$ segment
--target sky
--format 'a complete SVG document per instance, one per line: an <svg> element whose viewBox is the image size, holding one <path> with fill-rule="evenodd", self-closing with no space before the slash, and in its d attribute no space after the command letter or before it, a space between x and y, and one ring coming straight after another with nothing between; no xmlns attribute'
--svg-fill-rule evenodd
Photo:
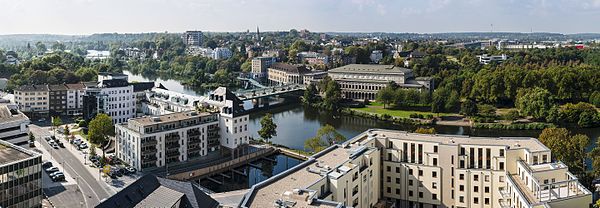
<svg viewBox="0 0 600 208"><path fill-rule="evenodd" d="M219 32L255 31L257 26L263 31L285 31L295 28L318 32L392 32L405 33L474 32L528 32L589 33L600 33L600 0L15 0L0 0L0 19L4 20L0 28L0 34L64 34L81 35L99 33L181 32L188 30L197 30Z"/></svg>

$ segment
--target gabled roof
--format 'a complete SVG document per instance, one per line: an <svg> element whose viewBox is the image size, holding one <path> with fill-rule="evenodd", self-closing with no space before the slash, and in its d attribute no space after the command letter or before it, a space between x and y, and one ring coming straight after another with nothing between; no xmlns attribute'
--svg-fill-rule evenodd
<svg viewBox="0 0 600 208"><path fill-rule="evenodd" d="M311 71L304 66L302 65L293 65L285 63L274 63L268 68L284 71L288 73L304 74L309 72Z"/></svg>
<svg viewBox="0 0 600 208"><path fill-rule="evenodd" d="M129 84L133 85L134 92L139 92L148 90L152 89L155 85L155 83L153 82L134 82Z"/></svg>
<svg viewBox="0 0 600 208"><path fill-rule="evenodd" d="M181 207L204 208L215 208L219 206L219 203L203 192L196 186L190 182L184 182L162 178L161 178L151 174L144 176L109 198L105 200L95 207L100 208L127 207Z"/></svg>

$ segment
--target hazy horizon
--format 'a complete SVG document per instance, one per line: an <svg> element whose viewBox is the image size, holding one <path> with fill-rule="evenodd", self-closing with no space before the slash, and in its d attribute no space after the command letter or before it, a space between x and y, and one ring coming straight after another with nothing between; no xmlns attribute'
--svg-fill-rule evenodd
<svg viewBox="0 0 600 208"><path fill-rule="evenodd" d="M23 34L88 35L102 33L141 33L162 32L179 33L188 30L199 30L211 32L236 32L255 31L257 26L263 31L288 31L292 29L305 29L316 32L353 32L364 33L377 32L400 33L433 33L488 32L543 32L567 34L586 33L600 33L600 27L595 27L600 16L600 0L517 0L497 1L475 0L425 0L421 1L395 0L309 0L301 1L279 0L131 0L124 1L112 0L26 0L18 1L0 0L1 7L0 18L11 21L0 31L2 35Z"/></svg>

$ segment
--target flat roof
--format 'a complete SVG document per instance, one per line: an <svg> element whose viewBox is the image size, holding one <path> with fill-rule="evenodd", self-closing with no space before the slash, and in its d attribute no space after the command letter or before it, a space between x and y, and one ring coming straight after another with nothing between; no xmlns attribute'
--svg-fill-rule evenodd
<svg viewBox="0 0 600 208"><path fill-rule="evenodd" d="M384 138L393 139L437 143L449 145L479 145L502 146L506 146L513 149L525 148L532 152L543 151L549 151L549 149L535 138L525 137L473 137L462 135L437 135L410 133L404 131L377 129L372 129L367 131L375 134L377 138L386 137ZM367 135L363 135L365 138Z"/></svg>
<svg viewBox="0 0 600 208"><path fill-rule="evenodd" d="M15 162L26 159L36 156L36 153L28 151L27 150L17 146L5 141L0 141L0 165L9 164L7 163Z"/></svg>
<svg viewBox="0 0 600 208"><path fill-rule="evenodd" d="M294 171L289 173L283 172L280 179L269 181L265 181L266 185L255 189L252 193L248 201L248 207L255 208L272 207L276 200L281 199L285 199L284 192L291 192L295 189L305 189L319 180L327 176L308 171L310 170L317 171L324 170L324 167L330 167L332 171L337 167L350 160L350 153L354 150L351 148L345 148L336 145L330 150L323 150L328 152L320 155L313 160L305 161L304 164L298 164L303 168L298 168ZM304 200L295 200L296 204L295 207L317 207ZM336 207L329 204L322 203L317 206L320 207Z"/></svg>
<svg viewBox="0 0 600 208"><path fill-rule="evenodd" d="M0 123L8 122L12 121L21 120L28 120L29 118L21 112L16 109L12 109L6 104L0 104Z"/></svg>
<svg viewBox="0 0 600 208"><path fill-rule="evenodd" d="M412 70L407 68L397 67L393 65L366 64L350 64L348 65L347 65L336 68L329 70L329 72L340 73L383 73L390 74L388 73L401 74L408 73L412 72Z"/></svg>
<svg viewBox="0 0 600 208"><path fill-rule="evenodd" d="M129 120L129 122L136 122L140 124L145 126L148 125L164 123L172 122L182 120L199 117L207 116L212 115L212 113L206 112L187 111L185 112L180 112L168 114L157 116L151 116L132 119ZM158 118L158 120L154 119Z"/></svg>

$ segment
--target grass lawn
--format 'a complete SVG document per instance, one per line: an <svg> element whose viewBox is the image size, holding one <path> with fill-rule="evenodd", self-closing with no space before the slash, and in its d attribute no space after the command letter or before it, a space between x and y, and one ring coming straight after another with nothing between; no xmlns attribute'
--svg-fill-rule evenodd
<svg viewBox="0 0 600 208"><path fill-rule="evenodd" d="M383 115L383 114L387 114L394 117L398 117L409 118L410 114L418 113L419 114L426 115L430 114L434 116L437 116L438 114L436 113L420 111L407 110L387 109L383 109L383 104L377 103L372 103L372 104L362 108L353 108L353 110L355 110L372 113ZM440 113L439 112L439 116L444 116L455 115L457 114L445 113Z"/></svg>

